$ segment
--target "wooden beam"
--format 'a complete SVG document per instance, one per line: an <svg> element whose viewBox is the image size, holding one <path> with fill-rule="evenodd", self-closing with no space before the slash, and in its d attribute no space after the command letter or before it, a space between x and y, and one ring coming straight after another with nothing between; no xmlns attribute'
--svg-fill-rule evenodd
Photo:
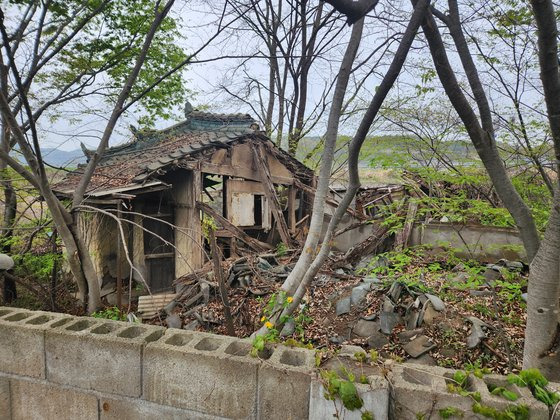
<svg viewBox="0 0 560 420"><path fill-rule="evenodd" d="M418 203L413 200L409 200L409 204L405 221L404 225L402 230L396 234L395 239L394 246L394 250L399 252L408 246L408 244L417 212L418 210Z"/></svg>
<svg viewBox="0 0 560 420"><path fill-rule="evenodd" d="M277 196L271 176L268 164L262 145L251 144L251 147L255 164L258 169L261 181L264 187L264 192L271 207L273 215L276 221L276 226L283 242L289 247L292 245L292 239Z"/></svg>
<svg viewBox="0 0 560 420"><path fill-rule="evenodd" d="M254 181L260 181L260 177L258 172L253 170L250 168L243 168L238 166L222 165L206 162L200 162L200 170L205 173L216 175L227 176L246 179ZM273 182L277 184L290 185L294 183L294 179L276 176L272 176Z"/></svg>
<svg viewBox="0 0 560 420"><path fill-rule="evenodd" d="M314 187L307 185L296 179L294 183L295 187L302 190L311 196L312 200L314 198L316 190ZM346 211L353 216L359 219L364 220L368 218L365 215L355 211L349 207ZM337 203L331 199L326 198L325 203L335 208L339 207Z"/></svg>
<svg viewBox="0 0 560 420"><path fill-rule="evenodd" d="M227 289L225 283L225 282L221 258L219 254L215 233L213 229L209 229L208 233L214 270L214 277L218 283L222 302L224 310L224 314L228 335L232 336L236 336L235 329L231 312Z"/></svg>
<svg viewBox="0 0 560 420"><path fill-rule="evenodd" d="M291 185L288 189L288 225L291 233L294 234L296 229L296 216L295 211L296 211L295 207L296 197L297 190Z"/></svg>
<svg viewBox="0 0 560 420"><path fill-rule="evenodd" d="M197 202L196 205L197 209L212 217L221 225L223 229L230 231L235 237L242 241L257 252L262 252L274 248L268 244L251 237L242 230L234 225L206 204L201 202Z"/></svg>

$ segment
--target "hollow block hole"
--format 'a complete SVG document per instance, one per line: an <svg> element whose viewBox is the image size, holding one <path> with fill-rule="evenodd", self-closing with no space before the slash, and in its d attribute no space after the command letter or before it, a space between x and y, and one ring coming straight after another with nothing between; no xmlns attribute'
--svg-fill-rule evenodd
<svg viewBox="0 0 560 420"><path fill-rule="evenodd" d="M252 346L248 343L240 342L233 342L225 349L225 353L228 354L238 356L244 356L248 354L251 350Z"/></svg>
<svg viewBox="0 0 560 420"><path fill-rule="evenodd" d="M305 364L305 355L302 353L294 351L284 351L280 358L280 363L281 363L293 366L301 366Z"/></svg>
<svg viewBox="0 0 560 420"><path fill-rule="evenodd" d="M15 314L14 314L5 318L5 320L10 321L15 321L13 322L19 321L23 319L27 318L32 314L20 312Z"/></svg>
<svg viewBox="0 0 560 420"><path fill-rule="evenodd" d="M145 342L150 343L148 342L153 342L158 340L162 337L164 332L163 330L158 330L160 331L156 331L150 334L145 338Z"/></svg>
<svg viewBox="0 0 560 420"><path fill-rule="evenodd" d="M402 375L403 379L408 382L414 384L420 385L431 386L432 384L430 375L420 371L412 369L405 368Z"/></svg>
<svg viewBox="0 0 560 420"><path fill-rule="evenodd" d="M99 334L107 334L116 329L116 326L112 324L103 324L97 327L92 330L92 333Z"/></svg>
<svg viewBox="0 0 560 420"><path fill-rule="evenodd" d="M118 337L129 338L135 338L139 336L145 332L147 330L144 328L134 326L136 327L131 327L126 329L122 331L118 334Z"/></svg>
<svg viewBox="0 0 560 420"><path fill-rule="evenodd" d="M40 325L45 323L53 319L53 317L45 315L42 315L31 319L25 322L28 324L36 325Z"/></svg>
<svg viewBox="0 0 560 420"><path fill-rule="evenodd" d="M446 383L446 385L450 384L457 385L457 383L453 378L453 374L449 373L445 373L444 375ZM463 388L467 391L475 391L473 383L471 376L467 377L466 386Z"/></svg>
<svg viewBox="0 0 560 420"><path fill-rule="evenodd" d="M174 335L165 341L166 344L177 346L183 346L187 344L187 343L191 341L191 337L190 336L177 334L178 335Z"/></svg>
<svg viewBox="0 0 560 420"><path fill-rule="evenodd" d="M196 350L211 351L216 350L222 343L222 341L217 339L207 337L203 339L194 346Z"/></svg>
<svg viewBox="0 0 560 420"><path fill-rule="evenodd" d="M92 321L85 320L81 320L67 327L66 329L72 331L81 331L86 329L93 325Z"/></svg>
<svg viewBox="0 0 560 420"><path fill-rule="evenodd" d="M72 318L64 318L59 320L58 320L50 325L52 329L63 325L69 322Z"/></svg>
<svg viewBox="0 0 560 420"><path fill-rule="evenodd" d="M9 310L3 309L4 310L0 310L0 317L2 317L12 312L13 311Z"/></svg>

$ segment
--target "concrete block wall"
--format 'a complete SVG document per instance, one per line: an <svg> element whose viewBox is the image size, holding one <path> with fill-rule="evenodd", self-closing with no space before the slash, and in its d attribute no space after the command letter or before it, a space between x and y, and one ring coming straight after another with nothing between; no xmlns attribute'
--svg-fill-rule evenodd
<svg viewBox="0 0 560 420"><path fill-rule="evenodd" d="M280 346L264 350L258 358L250 357L251 341L197 332L58 314L0 307L0 420L127 419L324 419L336 417L350 420L362 418L360 411L345 411L340 401L325 400L323 385L314 366L314 351ZM462 410L472 418L478 418L471 410L472 400L446 391L446 380L454 375L452 370L409 364L393 366L388 378L370 375L367 384L355 384L367 410L377 419L416 419L418 414L431 413L437 418L437 409L453 406ZM502 409L511 403L489 394L487 384L505 385L505 377L489 375L482 380L473 377L468 387L481 392L483 404ZM549 418L547 407L533 399L528 390L515 388L520 402L530 407L532 419Z"/></svg>
<svg viewBox="0 0 560 420"><path fill-rule="evenodd" d="M314 376L314 353L308 350L279 346L263 351L258 359L250 356L251 342L230 337L137 324L45 312L36 312L0 306L0 419L152 419L157 417L163 419L271 419L275 418L298 419L308 417L310 384Z"/></svg>

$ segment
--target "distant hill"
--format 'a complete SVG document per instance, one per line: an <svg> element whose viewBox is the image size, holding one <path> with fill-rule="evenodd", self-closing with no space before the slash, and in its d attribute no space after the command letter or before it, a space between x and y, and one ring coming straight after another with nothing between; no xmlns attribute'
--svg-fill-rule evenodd
<svg viewBox="0 0 560 420"><path fill-rule="evenodd" d="M60 167L67 167L71 168L76 166L81 163L85 163L86 161L85 157L81 149L79 149L68 151L61 150L54 148L45 148L41 150L44 161L48 164L53 166ZM12 152L12 155L22 162L24 161L23 157L18 152Z"/></svg>

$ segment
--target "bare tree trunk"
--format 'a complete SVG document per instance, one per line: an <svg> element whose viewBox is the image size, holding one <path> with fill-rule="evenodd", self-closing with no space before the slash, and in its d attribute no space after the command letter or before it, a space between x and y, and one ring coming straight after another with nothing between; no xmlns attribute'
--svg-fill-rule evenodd
<svg viewBox="0 0 560 420"><path fill-rule="evenodd" d="M1 152L2 158L28 181L37 188L47 203L55 225L66 249L68 262L78 286L80 298L84 303L87 295L87 309L90 313L100 308L100 283L87 248L75 226L73 218L53 192L42 161L40 141L36 124L36 117L33 113L28 99L27 92L32 80L27 84L22 82L10 45L10 39L4 25L3 14L0 9L0 29L9 64L17 89L16 93L22 104L28 119L27 124L30 131L33 147L28 143L25 133L27 126L20 126L16 118L17 114L10 107L8 97L1 91L0 96L0 109L7 125L17 141L30 169L29 171L8 155L3 149ZM73 208L79 206L83 200L90 180L107 146L116 123L125 108L125 103L145 61L153 39L161 23L175 1L168 0L163 6L158 1L154 13L154 17L134 65L118 97L95 154L86 167L73 196ZM30 68L29 73L31 74L38 69ZM2 69L2 73L7 73L7 69Z"/></svg>
<svg viewBox="0 0 560 420"><path fill-rule="evenodd" d="M315 18L313 24L309 42L307 40L306 22L302 18L302 57L300 63L300 71L298 84L300 88L299 97L297 108L297 113L295 117L295 122L289 136L289 153L295 156L303 131L305 114L307 102L308 80L310 68L314 60L316 35L322 20L323 4L321 1L317 7ZM307 3L302 2L300 12L303 17L307 14Z"/></svg>
<svg viewBox="0 0 560 420"><path fill-rule="evenodd" d="M560 380L560 363L557 355L559 335L558 322L560 309L558 303L560 292L560 190L556 188L552 211L542 244L531 266L529 281L523 368L537 367L552 380ZM560 82L557 39L558 34L555 10L551 0L531 0L538 31L539 60L548 118L553 140L557 165L560 170Z"/></svg>
<svg viewBox="0 0 560 420"><path fill-rule="evenodd" d="M1 251L6 254L11 254L11 248L10 240L13 235L13 230L17 209L17 198L12 181L7 171L8 166L5 159L0 159L0 185L2 185L4 192L4 211L2 225L2 232L0 232L0 237L2 241ZM17 298L17 292L15 280L4 276L3 285L3 297L4 303L8 304ZM9 154L10 150L10 132L8 123L3 116L2 121L2 129L0 143L0 147L5 153ZM1 68L1 74L0 87L4 95L8 96L8 82L7 78L8 70L4 64L0 64Z"/></svg>
<svg viewBox="0 0 560 420"><path fill-rule="evenodd" d="M513 186L498 151L494 137L492 123L487 100L480 82L477 71L463 36L458 16L458 11L453 8L454 1L450 1L450 7L452 15L448 21L449 27L458 49L459 55L475 97L481 116L482 126L460 87L453 70L449 62L439 30L431 12L427 13L425 22L421 26L428 42L436 71L447 95L459 116L463 122L473 144L486 169L499 197L512 216L519 230L529 261L533 259L539 247L539 237L534 220L529 209Z"/></svg>
<svg viewBox="0 0 560 420"><path fill-rule="evenodd" d="M293 312L303 297L306 289L328 256L335 231L346 210L352 201L360 185L358 166L360 149L382 104L397 78L407 57L410 48L428 8L430 0L419 0L415 6L414 11L387 73L378 87L372 100L349 147L348 165L349 169L349 184L346 192L330 222L318 255L312 260L300 281L290 306L284 310L281 316L285 317ZM338 117L340 117L340 107L338 107ZM317 210L314 204L313 213ZM288 290L283 286L284 290Z"/></svg>
<svg viewBox="0 0 560 420"><path fill-rule="evenodd" d="M303 247L303 251L294 268L284 283L282 287L289 295L293 295L297 289L315 256L323 225L325 204L329 187L332 166L338 133L338 129L341 111L353 62L356 56L361 40L364 21L361 19L353 27L351 36L340 68L336 86L333 97L327 128L324 145L323 158L321 164L308 234Z"/></svg>
<svg viewBox="0 0 560 420"><path fill-rule="evenodd" d="M264 127L267 137L271 138L272 134L272 122L274 110L275 101L275 97L276 77L275 67L270 62L269 75L269 87L268 91L269 95L266 113L265 118L265 127ZM275 54L275 52L271 47L270 54Z"/></svg>
<svg viewBox="0 0 560 420"><path fill-rule="evenodd" d="M560 379L560 362L557 352L558 341L560 332L558 328L559 306L558 298L560 290L560 191L555 194L554 204L545 234L540 247L530 267L527 309L527 320L523 358L523 368L539 368L548 379L555 380Z"/></svg>

